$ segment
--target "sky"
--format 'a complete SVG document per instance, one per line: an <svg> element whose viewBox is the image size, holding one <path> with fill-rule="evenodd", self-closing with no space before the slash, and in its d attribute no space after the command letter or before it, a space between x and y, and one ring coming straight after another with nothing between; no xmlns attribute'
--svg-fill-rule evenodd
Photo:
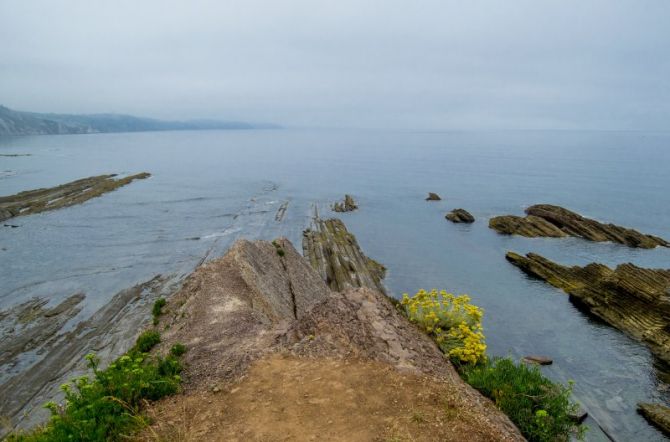
<svg viewBox="0 0 670 442"><path fill-rule="evenodd" d="M166 0L0 0L0 104L19 110L65 113L123 113L167 119L211 118L276 123L291 127L391 128L417 130L550 129L621 130L670 130L670 0L444 0L436 1L196 0L178 2Z"/></svg>

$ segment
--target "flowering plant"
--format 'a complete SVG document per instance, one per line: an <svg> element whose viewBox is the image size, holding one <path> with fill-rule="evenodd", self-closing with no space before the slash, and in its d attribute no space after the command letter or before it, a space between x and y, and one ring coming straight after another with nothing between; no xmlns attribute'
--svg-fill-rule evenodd
<svg viewBox="0 0 670 442"><path fill-rule="evenodd" d="M466 295L456 296L443 290L434 289L429 292L422 289L411 297L404 293L401 302L410 321L417 324L433 337L443 352L459 362L465 363L476 364L485 360L486 345L481 323L484 312L481 308L470 303L470 297Z"/></svg>

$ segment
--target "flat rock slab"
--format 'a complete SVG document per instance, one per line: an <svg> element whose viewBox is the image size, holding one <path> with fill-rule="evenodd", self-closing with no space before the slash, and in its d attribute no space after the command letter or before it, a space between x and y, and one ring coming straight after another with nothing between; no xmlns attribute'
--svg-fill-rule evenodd
<svg viewBox="0 0 670 442"><path fill-rule="evenodd" d="M464 209L460 208L453 210L445 216L445 218L455 223L473 223L475 220L474 216Z"/></svg>
<svg viewBox="0 0 670 442"><path fill-rule="evenodd" d="M640 268L630 263L620 265L613 269L601 264L593 263L583 267L576 266L570 267L559 265L539 255L531 253L524 256L509 251L505 258L526 273L561 289L570 295L571 301L604 321L646 344L657 357L666 362L670 362L670 270Z"/></svg>
<svg viewBox="0 0 670 442"><path fill-rule="evenodd" d="M650 422L662 431L666 435L670 436L670 408L659 404L641 403L638 406L638 412Z"/></svg>
<svg viewBox="0 0 670 442"><path fill-rule="evenodd" d="M509 215L490 218L489 227L503 234L514 234L529 237L564 237L568 236L577 237L596 242L613 242L637 248L654 248L658 246L670 247L670 243L663 239L655 236L641 233L633 229L623 227L612 224L605 224L582 216L569 210L555 205L542 204L531 206L525 210L527 217Z"/></svg>
<svg viewBox="0 0 670 442"><path fill-rule="evenodd" d="M137 179L144 179L150 177L149 173L144 172L138 174L116 179L114 174L95 176L78 180L50 188L44 188L26 191L10 196L0 197L0 221L19 216L33 214L79 204L108 192L110 192L128 184Z"/></svg>

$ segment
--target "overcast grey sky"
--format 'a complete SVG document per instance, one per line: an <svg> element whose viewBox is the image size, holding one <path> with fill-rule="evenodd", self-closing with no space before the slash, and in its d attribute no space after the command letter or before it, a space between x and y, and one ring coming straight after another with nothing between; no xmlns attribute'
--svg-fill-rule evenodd
<svg viewBox="0 0 670 442"><path fill-rule="evenodd" d="M0 104L22 110L77 113L112 112L167 118L219 118L274 122L291 126L380 127L431 129L670 129L670 0L566 0L356 1L340 0L318 1L243 0L237 1L95 0L67 1L0 0Z"/></svg>

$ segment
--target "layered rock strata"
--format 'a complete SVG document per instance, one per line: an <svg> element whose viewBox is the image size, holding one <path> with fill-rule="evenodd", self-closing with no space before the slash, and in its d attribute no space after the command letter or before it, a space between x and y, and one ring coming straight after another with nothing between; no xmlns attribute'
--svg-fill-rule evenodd
<svg viewBox="0 0 670 442"><path fill-rule="evenodd" d="M654 248L658 246L670 247L670 243L663 239L656 236L644 234L632 229L611 224L605 224L592 219L586 218L576 213L561 207L547 204L533 205L525 210L526 218L512 215L501 216L490 218L489 227L503 234L514 234L529 237L564 237L568 236L577 237L592 241L601 242L609 241L626 245L630 247L645 248Z"/></svg>

